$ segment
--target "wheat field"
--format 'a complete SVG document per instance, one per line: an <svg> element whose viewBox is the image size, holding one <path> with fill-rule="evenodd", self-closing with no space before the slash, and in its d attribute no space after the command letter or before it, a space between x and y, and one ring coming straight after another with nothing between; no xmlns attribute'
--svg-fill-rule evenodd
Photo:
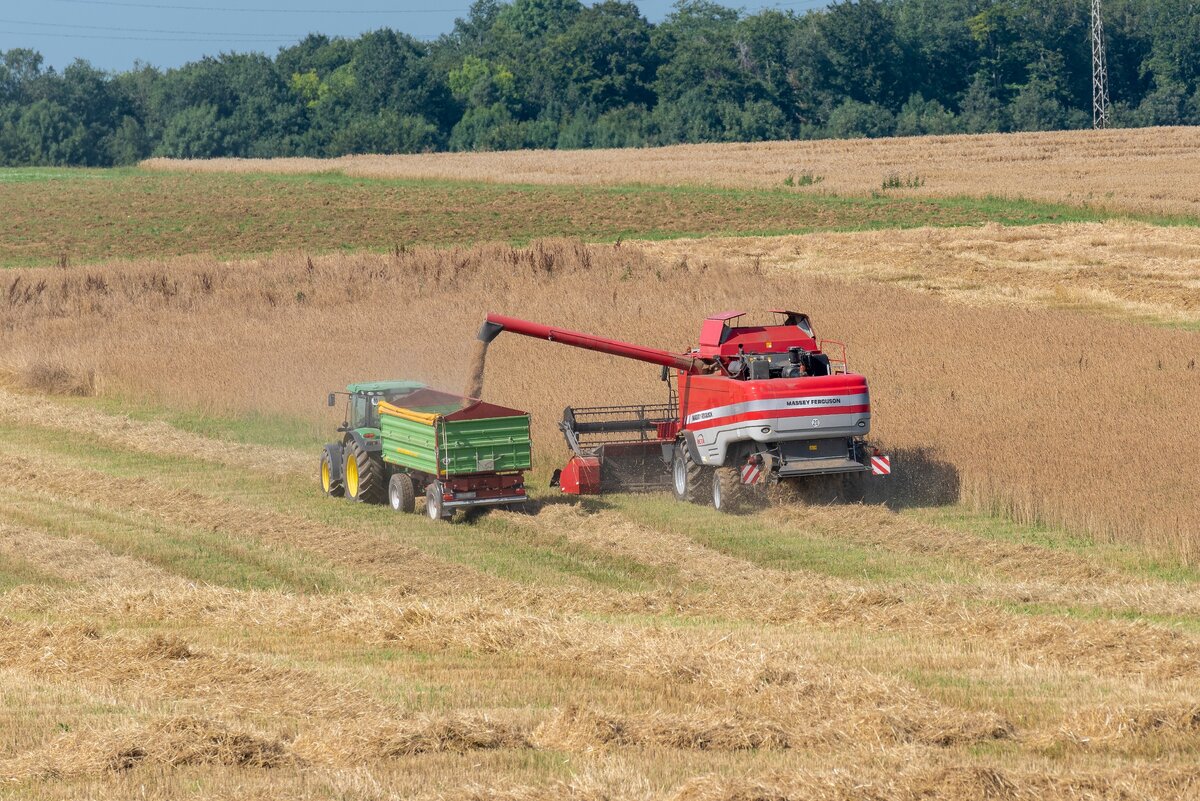
<svg viewBox="0 0 1200 801"><path fill-rule="evenodd" d="M566 151L519 151L378 156L350 156L333 159L218 159L199 161L150 159L142 166L159 170L307 173L338 172L357 177L442 179L542 184L654 184L784 188L789 176L796 185L807 175L815 183L794 191L861 195L881 190L888 176L919 186L888 190L891 196L1001 196L1098 207L1143 214L1200 216L1200 127L1176 127L901 138L683 145L657 148Z"/></svg>
<svg viewBox="0 0 1200 801"><path fill-rule="evenodd" d="M803 306L824 336L851 343L851 365L872 380L876 437L899 453L926 450L935 461L950 465L959 496L976 508L1006 514L1026 523L1067 526L1105 540L1138 543L1189 561L1200 557L1200 495L1195 478L1169 457L1180 437L1200 430L1200 358L1193 333L1039 308L968 306L882 284L817 275L798 277L795 269L703 259L667 246L669 259L631 245L593 246L553 240L526 248L418 249L397 254L315 257L298 254L226 264L203 258L83 268L20 271L11 281L9 319L14 323L0 362L33 386L68 375L66 389L146 396L168 406L283 415L334 424L320 402L324 392L366 377L406 376L451 389L465 388L474 331L491 310L681 351L692 345L704 310ZM484 397L533 413L540 466L554 466L562 456L555 425L564 406L664 400L654 368L509 336L493 344L487 366Z"/></svg>
<svg viewBox="0 0 1200 801"><path fill-rule="evenodd" d="M993 224L968 228L927 228L839 234L814 233L802 236L685 238L632 243L663 260L721 261L750 268L888 284L974 306L1076 309L1109 316L1193 328L1200 326L1200 231L1191 227L1169 228L1122 222L1007 227Z"/></svg>

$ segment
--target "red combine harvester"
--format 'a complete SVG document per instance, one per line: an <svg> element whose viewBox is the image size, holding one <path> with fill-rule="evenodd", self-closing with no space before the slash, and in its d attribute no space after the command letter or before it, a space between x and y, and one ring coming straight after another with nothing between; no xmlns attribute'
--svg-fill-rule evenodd
<svg viewBox="0 0 1200 801"><path fill-rule="evenodd" d="M573 456L555 478L563 492L574 494L646 490L672 487L678 499L700 503L710 498L717 509L731 511L742 504L753 490L779 480L823 478L848 501L862 500L867 473L883 475L890 471L889 459L866 445L864 438L871 426L867 379L848 371L844 344L816 339L807 314L772 309L779 318L774 325L738 326L744 312L729 312L708 317L702 326L698 348L680 354L489 313L477 337L487 343L504 331L660 365L668 388L668 403L567 409L560 425ZM838 357L832 359L825 348L835 345Z"/></svg>

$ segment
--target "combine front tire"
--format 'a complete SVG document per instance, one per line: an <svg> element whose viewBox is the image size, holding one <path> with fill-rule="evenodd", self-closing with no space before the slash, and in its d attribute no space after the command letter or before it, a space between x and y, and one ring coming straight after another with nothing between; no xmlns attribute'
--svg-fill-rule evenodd
<svg viewBox="0 0 1200 801"><path fill-rule="evenodd" d="M706 488L704 478L705 468L694 461L685 442L679 441L675 446L672 467L672 481L674 493L678 500L694 503L703 503Z"/></svg>
<svg viewBox="0 0 1200 801"><path fill-rule="evenodd" d="M321 455L319 463L318 476L321 488L324 494L331 497L340 497L344 491L343 479L340 472L341 464L341 446L331 444L326 446Z"/></svg>
<svg viewBox="0 0 1200 801"><path fill-rule="evenodd" d="M356 442L352 442L346 446L344 463L345 467L344 480L346 498L356 502L377 503L382 501L384 496L383 467L379 459L365 450Z"/></svg>
<svg viewBox="0 0 1200 801"><path fill-rule="evenodd" d="M411 476L405 473L396 473L391 476L388 489L389 505L396 511L410 513L415 510L415 489Z"/></svg>
<svg viewBox="0 0 1200 801"><path fill-rule="evenodd" d="M713 470L712 489L712 499L714 508L721 512L736 513L742 509L745 505L747 490L741 479L739 471L732 467L723 466Z"/></svg>

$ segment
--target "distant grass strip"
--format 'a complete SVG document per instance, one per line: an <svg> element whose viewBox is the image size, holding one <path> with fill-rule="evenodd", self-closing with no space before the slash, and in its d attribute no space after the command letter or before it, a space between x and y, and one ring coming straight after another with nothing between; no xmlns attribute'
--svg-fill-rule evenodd
<svg viewBox="0 0 1200 801"><path fill-rule="evenodd" d="M871 196L843 196L778 189L636 186L562 186L352 178L337 174L299 175L169 173L136 170L25 170L0 170L0 266L28 266L209 253L228 258L294 248L316 253L352 250L386 250L420 244L445 245L493 241L523 243L536 238L562 236L601 241L731 235L755 235L977 225L992 222L1008 225L1099 221L1119 215L1086 207L997 198L912 198L876 193ZM1161 224L1197 224L1192 218L1137 217Z"/></svg>

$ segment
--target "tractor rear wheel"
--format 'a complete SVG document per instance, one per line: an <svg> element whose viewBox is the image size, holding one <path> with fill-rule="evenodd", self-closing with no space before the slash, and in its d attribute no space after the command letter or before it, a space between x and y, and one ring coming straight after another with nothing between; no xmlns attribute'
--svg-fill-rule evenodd
<svg viewBox="0 0 1200 801"><path fill-rule="evenodd" d="M747 487L742 483L740 473L736 468L724 466L716 468L713 472L712 489L713 507L719 511L729 513L736 513L744 509L747 493Z"/></svg>
<svg viewBox="0 0 1200 801"><path fill-rule="evenodd" d="M703 503L706 487L704 480L705 468L694 461L686 443L682 441L676 441L672 465L672 481L674 493L678 500L694 503Z"/></svg>
<svg viewBox="0 0 1200 801"><path fill-rule="evenodd" d="M345 467L344 480L346 497L354 502L379 503L384 499L383 470L382 462L377 456L369 453L356 442L351 441L345 448Z"/></svg>
<svg viewBox="0 0 1200 801"><path fill-rule="evenodd" d="M411 476L405 473L395 473L390 477L388 492L390 506L396 511L410 513L415 510L415 488Z"/></svg>

